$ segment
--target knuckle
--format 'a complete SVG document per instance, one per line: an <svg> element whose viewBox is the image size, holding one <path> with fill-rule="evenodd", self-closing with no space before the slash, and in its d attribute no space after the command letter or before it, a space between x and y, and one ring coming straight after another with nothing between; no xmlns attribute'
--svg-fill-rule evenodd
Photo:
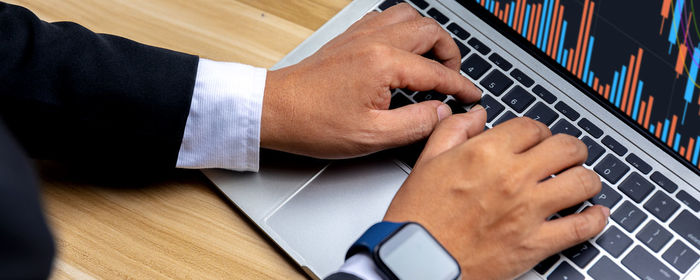
<svg viewBox="0 0 700 280"><path fill-rule="evenodd" d="M403 2L404 3L397 4L394 9L400 12L405 13L417 14L417 12L412 6L407 3Z"/></svg>
<svg viewBox="0 0 700 280"><path fill-rule="evenodd" d="M565 156L574 158L579 159L587 155L587 149L585 145L581 141L574 137L566 134L558 134L553 136L557 147L562 153Z"/></svg>
<svg viewBox="0 0 700 280"><path fill-rule="evenodd" d="M515 118L514 121L517 122L517 126L521 127L524 131L534 137L540 135L541 127L538 122L528 117L523 117L519 118Z"/></svg>
<svg viewBox="0 0 700 280"><path fill-rule="evenodd" d="M596 173L592 171L585 168L579 166L575 168L577 177L586 198L590 198L599 192L601 188L601 183L600 179Z"/></svg>

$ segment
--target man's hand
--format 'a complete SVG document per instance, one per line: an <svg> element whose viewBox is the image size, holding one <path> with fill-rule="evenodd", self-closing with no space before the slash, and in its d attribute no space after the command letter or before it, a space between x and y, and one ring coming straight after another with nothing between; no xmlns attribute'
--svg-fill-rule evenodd
<svg viewBox="0 0 700 280"><path fill-rule="evenodd" d="M321 158L341 158L358 156L411 143L429 136L440 120L452 114L450 108L437 101L428 101L388 111L391 97L390 88L407 88L418 91L434 90L453 95L462 102L476 102L482 93L467 79L459 74L461 55L452 38L433 19L420 16L409 4L400 4L381 13L371 12L353 25L345 32L328 43L316 53L298 64L268 73L263 103L261 130L261 147ZM419 56L430 51L440 62Z"/></svg>
<svg viewBox="0 0 700 280"><path fill-rule="evenodd" d="M580 166L587 156L587 147L574 137L562 134L552 136L547 126L527 118L515 118L481 134L486 117L485 110L477 109L465 114L454 115L442 121L430 138L413 171L395 197L384 219L395 222L416 221L428 229L459 262L465 279L511 279L531 268L544 258L593 237L603 229L609 215L609 209L594 205L581 213L550 221L545 220L558 211L577 204L595 195L601 188L600 179L595 173ZM549 178L551 174L559 174L553 178Z"/></svg>

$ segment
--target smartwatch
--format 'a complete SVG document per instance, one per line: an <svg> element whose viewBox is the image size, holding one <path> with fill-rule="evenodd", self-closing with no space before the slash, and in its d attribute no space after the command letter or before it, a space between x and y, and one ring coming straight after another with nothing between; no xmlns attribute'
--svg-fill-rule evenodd
<svg viewBox="0 0 700 280"><path fill-rule="evenodd" d="M346 255L346 259L358 253L366 252L370 254L374 262L387 279L423 279L449 280L460 279L461 271L459 264L439 242L422 226L413 222L400 223L386 222L380 222L371 227L351 246Z"/></svg>

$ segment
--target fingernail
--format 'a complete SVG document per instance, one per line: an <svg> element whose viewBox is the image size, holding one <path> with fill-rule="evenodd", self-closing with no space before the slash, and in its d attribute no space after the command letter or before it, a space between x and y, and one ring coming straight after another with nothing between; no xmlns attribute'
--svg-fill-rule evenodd
<svg viewBox="0 0 700 280"><path fill-rule="evenodd" d="M610 215L610 209L606 207L602 207L602 211L606 218L608 218Z"/></svg>
<svg viewBox="0 0 700 280"><path fill-rule="evenodd" d="M472 107L469 111L472 112L481 111L479 110L484 110L484 107L478 104L477 104L473 106Z"/></svg>
<svg viewBox="0 0 700 280"><path fill-rule="evenodd" d="M442 119L446 118L453 114L452 113L451 109L448 105L444 104L442 104L437 108L437 112L439 120L444 120Z"/></svg>

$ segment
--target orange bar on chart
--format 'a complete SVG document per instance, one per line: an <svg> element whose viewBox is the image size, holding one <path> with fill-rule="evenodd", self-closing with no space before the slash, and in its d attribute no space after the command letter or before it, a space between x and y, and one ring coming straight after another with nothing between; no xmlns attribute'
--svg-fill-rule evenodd
<svg viewBox="0 0 700 280"><path fill-rule="evenodd" d="M530 34L530 39L531 43L536 44L537 35L539 30L539 26L541 13L542 9L542 4L540 3L538 3L536 8L535 19L535 23L532 34Z"/></svg>
<svg viewBox="0 0 700 280"><path fill-rule="evenodd" d="M605 95L604 94L604 90L606 88L602 85L599 85L598 91L601 96Z"/></svg>
<svg viewBox="0 0 700 280"><path fill-rule="evenodd" d="M633 70L635 59L635 55L631 55L630 60L627 71L627 74L625 78L625 83L623 93L622 101L620 109L624 111L624 108L626 108L628 98L629 90L629 85Z"/></svg>
<svg viewBox="0 0 700 280"><path fill-rule="evenodd" d="M596 3L592 2L590 4L586 22L586 27L584 37L584 41L580 54L580 58L578 71L577 76L582 79L583 73L584 65L586 57L588 46L589 37L590 33L590 29L592 24L592 17L595 5L595 4Z"/></svg>
<svg viewBox="0 0 700 280"><path fill-rule="evenodd" d="M610 85L608 84L605 85L605 90L604 97L605 99L609 99L610 89Z"/></svg>
<svg viewBox="0 0 700 280"><path fill-rule="evenodd" d="M639 48L635 65L634 74L632 78L631 88L630 93L630 97L627 106L626 112L628 115L632 114L632 110L634 101L635 100L636 90L640 68L641 68L641 61L643 53L643 49Z"/></svg>
<svg viewBox="0 0 700 280"><path fill-rule="evenodd" d="M686 158L689 162L691 160L692 152L689 152L693 150L695 142L695 139L691 137L689 139L688 147L687 151L689 151L688 153L686 156Z"/></svg>
<svg viewBox="0 0 700 280"><path fill-rule="evenodd" d="M500 2L495 2L494 9L494 16L495 14L498 18L499 14Z"/></svg>
<svg viewBox="0 0 700 280"><path fill-rule="evenodd" d="M671 5L671 0L663 0L661 12L660 13L662 17L662 21L659 34L661 35L662 33L664 24L666 19L668 18Z"/></svg>
<svg viewBox="0 0 700 280"><path fill-rule="evenodd" d="M552 54L552 44L553 40L556 35L554 34L556 27L556 23L557 25L556 19L558 18L559 6L559 0L555 0L554 6L554 10L552 14L552 24L550 29L549 30L545 30L545 32L549 32L548 40L547 43L546 52L551 58Z"/></svg>
<svg viewBox="0 0 700 280"><path fill-rule="evenodd" d="M678 118L674 113L672 120L667 141L667 145L670 147L672 147L675 134L676 125Z"/></svg>
<svg viewBox="0 0 700 280"><path fill-rule="evenodd" d="M569 54L570 54L567 59L567 69L571 72L573 73L573 69L572 65L573 55L570 55L574 53L574 51L571 47L569 50Z"/></svg>
<svg viewBox="0 0 700 280"><path fill-rule="evenodd" d="M595 91L598 87L599 80L598 77L594 77L593 88Z"/></svg>
<svg viewBox="0 0 700 280"><path fill-rule="evenodd" d="M523 25L524 18L525 16L526 4L525 0L521 0L519 16L518 21L518 31L521 35L523 33L523 29L525 28Z"/></svg>
<svg viewBox="0 0 700 280"><path fill-rule="evenodd" d="M679 47L679 51L675 67L675 71L677 74L677 78L681 75L683 74L683 70L686 57L687 53L687 49L686 45L680 43Z"/></svg>
<svg viewBox="0 0 700 280"><path fill-rule="evenodd" d="M641 101L641 103L639 111L637 118L637 123L641 125L643 124L644 110L645 112L646 107L646 103L645 101Z"/></svg>
<svg viewBox="0 0 700 280"><path fill-rule="evenodd" d="M504 15L504 19L503 19L506 24L508 23L508 20L510 8L510 3L507 3L505 6Z"/></svg>
<svg viewBox="0 0 700 280"><path fill-rule="evenodd" d="M661 122L657 122L655 136L658 138L662 137L661 136L661 130L662 126Z"/></svg>
<svg viewBox="0 0 700 280"><path fill-rule="evenodd" d="M516 5L514 13L513 25L512 26L515 31L518 32L518 24L520 17L520 9L521 9L525 7L521 7L521 0L516 0Z"/></svg>
<svg viewBox="0 0 700 280"><path fill-rule="evenodd" d="M534 4L530 10L529 20L527 28L527 36L529 37L531 36L533 32L534 24L535 20L532 20L535 18L536 14L536 9Z"/></svg>
<svg viewBox="0 0 700 280"><path fill-rule="evenodd" d="M587 14L590 0L586 0L584 6L579 29L577 42L575 51L572 54L570 51L569 56L573 56L573 61L574 65L572 67L571 71L574 75L575 74L577 73L577 69L581 46L582 42L582 38L585 30Z"/></svg>
<svg viewBox="0 0 700 280"><path fill-rule="evenodd" d="M650 115L652 108L654 100L654 98L653 96L649 96L649 99L646 114L644 122L644 128L647 129L649 128Z"/></svg>
<svg viewBox="0 0 700 280"><path fill-rule="evenodd" d="M557 55L557 51L559 46L559 41L561 33L561 26L563 21L564 7L565 6L561 6L559 10L559 15L557 21L557 27L554 34L555 38L551 57L556 60L558 59Z"/></svg>
<svg viewBox="0 0 700 280"><path fill-rule="evenodd" d="M682 157L686 156L685 155L685 147L680 147L680 149L679 153L681 156ZM687 153L690 154L690 153L691 152Z"/></svg>

